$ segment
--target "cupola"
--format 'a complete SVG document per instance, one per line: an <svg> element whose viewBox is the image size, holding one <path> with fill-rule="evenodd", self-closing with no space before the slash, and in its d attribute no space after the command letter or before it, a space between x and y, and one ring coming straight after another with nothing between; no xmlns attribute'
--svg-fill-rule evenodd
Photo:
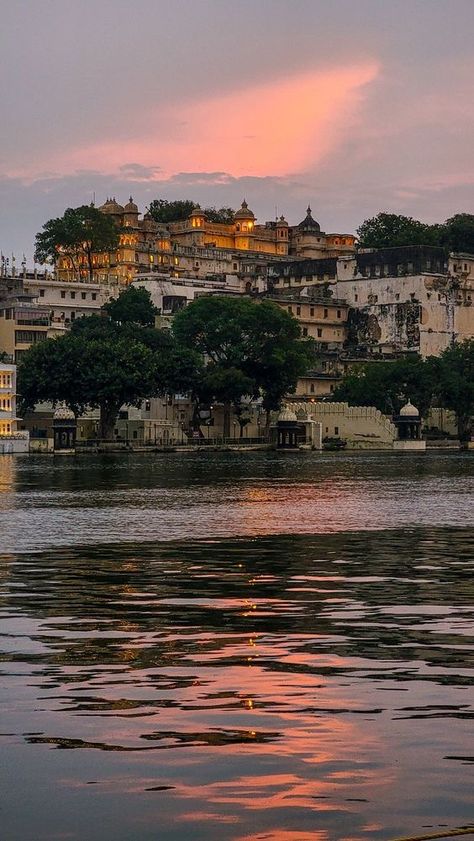
<svg viewBox="0 0 474 841"><path fill-rule="evenodd" d="M298 227L299 231L304 232L312 232L317 233L321 231L320 226L318 222L312 217L312 211L310 205L308 205L306 217L299 223Z"/></svg>

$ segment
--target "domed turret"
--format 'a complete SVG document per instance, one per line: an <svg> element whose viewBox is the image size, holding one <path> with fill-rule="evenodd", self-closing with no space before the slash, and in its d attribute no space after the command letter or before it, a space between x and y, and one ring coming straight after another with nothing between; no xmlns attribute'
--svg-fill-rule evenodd
<svg viewBox="0 0 474 841"><path fill-rule="evenodd" d="M205 214L202 210L199 204L196 205L188 218L193 228L198 227L203 227L205 220Z"/></svg>
<svg viewBox="0 0 474 841"><path fill-rule="evenodd" d="M133 201L132 195L131 197L130 195L129 202L125 205L124 210L125 213L129 213L138 214L138 206Z"/></svg>
<svg viewBox="0 0 474 841"><path fill-rule="evenodd" d="M414 417L419 418L419 410L413 405L409 399L407 403L401 408L399 413L401 417Z"/></svg>
<svg viewBox="0 0 474 841"><path fill-rule="evenodd" d="M253 212L249 208L245 198L242 203L241 207L234 215L234 221L255 221L255 216Z"/></svg>
<svg viewBox="0 0 474 841"><path fill-rule="evenodd" d="M99 208L100 211L114 217L114 220L119 224L120 220L124 213L124 208L118 203L115 198L107 198L106 202Z"/></svg>
<svg viewBox="0 0 474 841"><path fill-rule="evenodd" d="M307 210L307 214L304 220L297 226L299 231L304 232L313 232L318 233L321 229L319 224L312 216L312 211L310 205L308 205Z"/></svg>
<svg viewBox="0 0 474 841"><path fill-rule="evenodd" d="M73 412L67 407L65 403L62 403L57 406L54 412L53 417L53 421L68 420L75 420L75 416Z"/></svg>

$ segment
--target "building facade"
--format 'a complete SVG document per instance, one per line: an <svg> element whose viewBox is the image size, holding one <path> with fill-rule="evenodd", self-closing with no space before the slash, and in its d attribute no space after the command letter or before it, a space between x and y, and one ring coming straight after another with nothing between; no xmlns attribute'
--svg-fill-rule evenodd
<svg viewBox="0 0 474 841"><path fill-rule="evenodd" d="M18 431L18 423L16 401L16 365L0 361L0 454L7 454L28 451L28 433Z"/></svg>
<svg viewBox="0 0 474 841"><path fill-rule="evenodd" d="M198 205L187 219L164 224L155 222L148 212L141 219L137 206L131 198L123 207L114 198L110 198L98 209L112 218L120 231L119 244L114 252L93 255L94 281L122 285L129 284L136 275L151 272L171 274L176 277L193 275L204 278L212 276L221 280L228 276L240 276L245 273L247 282L254 288L256 279L263 274L268 261L306 256L310 257L353 252L356 238L351 234L326 234L312 216L310 206L300 225L290 226L283 216L278 219L260 224L244 199L231 224L210 222ZM69 257L59 254L57 268L58 279L72 281L88 280L89 272L85 259L78 258L77 265L73 265Z"/></svg>
<svg viewBox="0 0 474 841"><path fill-rule="evenodd" d="M423 356L438 355L451 343L474 337L474 257L470 255L447 255L442 248L414 246L367 251L335 257L276 264L268 267L268 285L280 294L316 288L326 295L346 301L350 308L347 326L347 344L362 354L381 353L388 356L412 352Z"/></svg>

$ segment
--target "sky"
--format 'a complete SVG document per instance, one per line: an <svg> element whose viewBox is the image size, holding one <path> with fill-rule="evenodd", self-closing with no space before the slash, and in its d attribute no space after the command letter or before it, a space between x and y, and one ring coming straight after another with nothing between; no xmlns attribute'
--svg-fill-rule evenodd
<svg viewBox="0 0 474 841"><path fill-rule="evenodd" d="M61 215L66 208L115 196L123 205L131 194L142 210L155 198L190 198L204 205L238 207L245 198L261 223L283 213L291 225L302 221L308 202L325 232L353 233L364 219L382 210L410 215L425 221L441 221L457 212L474 212L474 0L165 0L2 0L0 36L0 249L32 261L35 234L47 219Z"/></svg>

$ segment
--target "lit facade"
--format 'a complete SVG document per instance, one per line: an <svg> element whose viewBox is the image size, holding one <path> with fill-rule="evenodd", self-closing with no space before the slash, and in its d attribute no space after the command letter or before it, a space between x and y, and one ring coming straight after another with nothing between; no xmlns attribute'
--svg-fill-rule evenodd
<svg viewBox="0 0 474 841"><path fill-rule="evenodd" d="M16 431L16 366L0 362L0 437L9 436Z"/></svg>
<svg viewBox="0 0 474 841"><path fill-rule="evenodd" d="M187 219L165 224L155 222L147 212L141 220L137 205L131 200L124 206L109 198L99 209L113 219L120 232L119 244L115 252L92 255L94 282L127 285L136 275L151 272L171 274L176 277L193 275L205 278L212 276L224 279L228 276L239 276L245 271L248 282L253 288L255 276L263 274L269 260L286 260L293 258L326 256L354 251L355 237L350 234L325 234L308 207L306 216L299 225L290 226L283 216L260 225L245 200L230 224L215 223L208 220L198 205ZM56 268L59 280L87 282L89 273L85 258L78 261L78 268L74 268L70 259L60 254Z"/></svg>

